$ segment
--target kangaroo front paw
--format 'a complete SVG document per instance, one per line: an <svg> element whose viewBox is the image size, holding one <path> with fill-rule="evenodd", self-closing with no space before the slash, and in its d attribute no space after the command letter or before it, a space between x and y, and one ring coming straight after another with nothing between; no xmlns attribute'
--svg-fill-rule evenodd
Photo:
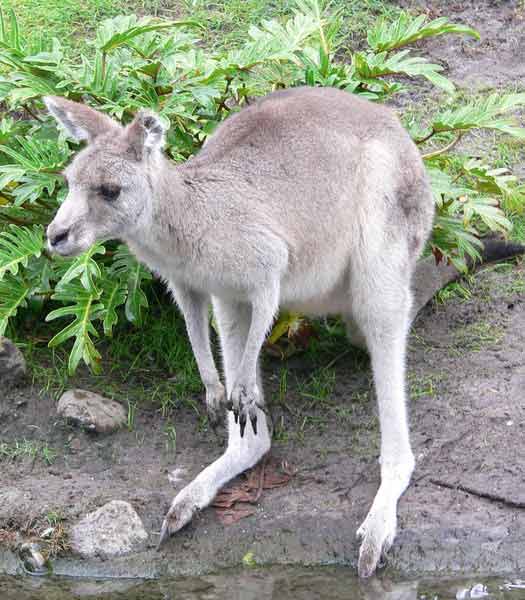
<svg viewBox="0 0 525 600"><path fill-rule="evenodd" d="M357 531L357 535L362 541L359 552L358 569L359 576L365 578L372 576L376 570L381 558L390 548L395 538L397 522L396 512L395 507L393 510L385 508L384 510L371 509L364 522Z"/></svg>
<svg viewBox="0 0 525 600"><path fill-rule="evenodd" d="M191 521L198 509L190 494L186 494L183 489L176 497L173 502L163 522L161 530L159 542L157 548L158 550L169 538L169 537L181 529Z"/></svg>
<svg viewBox="0 0 525 600"><path fill-rule="evenodd" d="M217 426L220 420L221 408L225 403L225 390L221 382L217 382L217 383L206 386L206 404L209 422L214 429Z"/></svg>
<svg viewBox="0 0 525 600"><path fill-rule="evenodd" d="M243 438L245 430L248 417L250 420L254 434L257 434L257 408L263 408L261 396L257 384L236 383L233 389L228 407L234 412L236 423L238 420L240 427L240 433Z"/></svg>

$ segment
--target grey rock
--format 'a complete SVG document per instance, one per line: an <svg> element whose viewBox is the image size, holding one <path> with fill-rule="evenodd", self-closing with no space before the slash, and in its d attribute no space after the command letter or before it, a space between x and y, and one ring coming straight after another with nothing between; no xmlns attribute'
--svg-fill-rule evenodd
<svg viewBox="0 0 525 600"><path fill-rule="evenodd" d="M80 426L85 429L102 433L112 432L126 424L127 420L127 415L123 406L119 403L92 392L79 389L74 389L64 393L58 402L57 409L58 414L73 423Z"/></svg>
<svg viewBox="0 0 525 600"><path fill-rule="evenodd" d="M0 336L0 383L10 385L20 382L24 377L26 373L26 365L25 360L22 354L12 341L5 337Z"/></svg>
<svg viewBox="0 0 525 600"><path fill-rule="evenodd" d="M71 529L71 546L73 550L84 558L100 557L104 559L121 556L142 549L148 537L140 517L129 503L122 501L111 501L92 513L88 514Z"/></svg>

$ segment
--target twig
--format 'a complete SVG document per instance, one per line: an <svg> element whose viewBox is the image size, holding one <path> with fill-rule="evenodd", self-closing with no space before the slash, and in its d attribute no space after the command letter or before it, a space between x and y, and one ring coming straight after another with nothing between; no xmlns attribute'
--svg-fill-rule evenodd
<svg viewBox="0 0 525 600"><path fill-rule="evenodd" d="M500 502L511 507L525 509L525 502L517 501L507 498L501 495L488 492L479 491L472 487L458 483L459 484L454 484L438 479L432 479L428 480L434 485L435 485L453 490L457 490L465 492L475 496L495 502Z"/></svg>
<svg viewBox="0 0 525 600"><path fill-rule="evenodd" d="M45 122L35 113L30 109L28 105L23 105L24 110L30 114L33 118L41 123Z"/></svg>
<svg viewBox="0 0 525 600"><path fill-rule="evenodd" d="M432 128L429 134L421 139L417 140L415 140L415 143L418 145L422 144L427 141L434 135L437 133L434 129L435 128Z"/></svg>
<svg viewBox="0 0 525 600"><path fill-rule="evenodd" d="M233 79L232 77L227 77L226 80L226 84L224 92L222 97L217 107L217 112L218 112L222 109L226 109L229 113L229 109L226 105L226 101L228 100L228 94L230 87L231 83Z"/></svg>
<svg viewBox="0 0 525 600"><path fill-rule="evenodd" d="M427 153L422 155L422 158L425 159L433 158L442 154L450 150L461 140L464 133L460 132L453 141L446 146L435 151Z"/></svg>
<svg viewBox="0 0 525 600"><path fill-rule="evenodd" d="M323 367L323 370L326 370L332 367L337 362L342 358L343 358L352 352L352 351L353 350L349 349L344 351L335 357Z"/></svg>
<svg viewBox="0 0 525 600"><path fill-rule="evenodd" d="M259 480L258 484L258 488L254 497L251 502L255 504L258 502L262 494L264 486L265 470L266 464L268 461L268 455L265 455L261 463Z"/></svg>

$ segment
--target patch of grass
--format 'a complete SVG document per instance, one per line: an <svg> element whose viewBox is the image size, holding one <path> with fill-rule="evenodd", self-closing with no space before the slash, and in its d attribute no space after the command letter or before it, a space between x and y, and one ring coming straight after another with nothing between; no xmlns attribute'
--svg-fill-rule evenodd
<svg viewBox="0 0 525 600"><path fill-rule="evenodd" d="M65 518L60 512L54 511L49 511L45 516L46 519L49 525L49 526L54 527L57 525L61 522L65 520Z"/></svg>
<svg viewBox="0 0 525 600"><path fill-rule="evenodd" d="M40 459L44 462L49 465L53 464L58 454L56 450L48 446L45 442L24 439L22 440L16 440L12 442L0 442L0 462L3 460L9 460L13 461L23 459L28 459L33 460Z"/></svg>
<svg viewBox="0 0 525 600"><path fill-rule="evenodd" d="M517 215L512 219L513 223L512 239L518 242L525 244L525 215Z"/></svg>
<svg viewBox="0 0 525 600"><path fill-rule="evenodd" d="M437 383L441 380L441 376L436 374L424 375L422 376L416 373L409 373L408 378L409 396L411 400L416 400L423 397L431 398L436 396L437 390Z"/></svg>
<svg viewBox="0 0 525 600"><path fill-rule="evenodd" d="M87 50L84 39L88 33L94 31L100 21L106 18L130 11L131 4L122 0L55 0L7 0L1 7L7 9L12 8L16 10L22 29L31 33L31 40L36 41L42 38L49 38L56 37L62 45L76 52ZM136 6L141 4L137 1Z"/></svg>
<svg viewBox="0 0 525 600"><path fill-rule="evenodd" d="M195 396L200 395L203 389L182 317L175 306L167 308L160 292L158 296L154 294L149 299L151 306L145 326L139 329L123 322L116 328L113 339L98 341L97 348L103 356L104 372L96 376L81 368L71 378L68 374L68 348L49 349L46 344L55 332L49 325L34 328L38 320L27 322L17 329L17 341L23 351L35 385L42 391L58 399L65 390L72 387L83 387L128 404L128 428L132 430L137 410L144 406L157 407L165 417L177 406L184 405L200 414L200 403L195 401Z"/></svg>
<svg viewBox="0 0 525 600"><path fill-rule="evenodd" d="M176 451L176 443L177 435L175 426L171 423L167 423L164 427L164 431L163 431L165 438L165 443L166 451L174 454Z"/></svg>
<svg viewBox="0 0 525 600"><path fill-rule="evenodd" d="M465 326L454 333L454 352L457 353L465 351L480 352L485 348L497 344L502 340L504 333L502 328L492 323L486 322L480 322Z"/></svg>
<svg viewBox="0 0 525 600"><path fill-rule="evenodd" d="M471 288L470 290L471 277L467 276L466 278L460 281L450 283L440 290L438 292L435 297L436 301L440 304L443 304L453 299L458 299L463 301L467 301L471 299L472 295Z"/></svg>
<svg viewBox="0 0 525 600"><path fill-rule="evenodd" d="M200 33L206 46L235 47L241 45L251 25L264 19L281 18L291 15L296 0L221 0L214 2L203 0L85 0L81 2L74 0L7 0L2 8L15 8L23 31L32 31L31 38L36 41L41 37L57 37L62 45L78 54L90 51L84 39L95 30L100 21L121 14L130 14L160 16L171 19L193 19L204 26ZM355 45L378 16L395 16L401 10L393 4L384 0L332 0L332 10L340 10L343 24L342 33L344 40L343 47Z"/></svg>
<svg viewBox="0 0 525 600"><path fill-rule="evenodd" d="M332 394L335 384L335 371L330 368L322 368L317 371L305 382L299 384L299 392L301 396L311 401L310 404L319 403L324 403Z"/></svg>
<svg viewBox="0 0 525 600"><path fill-rule="evenodd" d="M45 559L52 559L66 554L71 548L69 537L69 534L65 526L62 522L58 522L54 527L53 531L48 539L45 540L43 555Z"/></svg>

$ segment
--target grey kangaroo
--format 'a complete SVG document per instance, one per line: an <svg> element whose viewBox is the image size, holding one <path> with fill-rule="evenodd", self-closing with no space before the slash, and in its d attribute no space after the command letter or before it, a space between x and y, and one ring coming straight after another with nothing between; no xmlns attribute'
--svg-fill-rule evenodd
<svg viewBox="0 0 525 600"><path fill-rule="evenodd" d="M70 191L47 230L49 249L67 257L80 253L96 241L117 238L125 241L136 256L166 281L185 318L187 330L206 392L206 402L211 415L226 405L229 437L226 451L177 494L162 526L161 541L186 525L197 511L209 505L222 485L257 463L271 447L258 364L260 350L280 306L312 315L340 314L346 320L350 342L369 351L374 376L381 430L381 483L369 512L356 534L361 538L358 566L360 576L371 576L396 535L397 503L410 481L415 462L409 439L405 392L405 360L407 336L414 308L411 287L417 260L432 228L434 203L420 153L391 110L341 91L325 88L297 88L269 95L226 119L194 158L176 166L162 154L165 131L161 120L153 113L141 112L125 127L87 106L56 97L45 98L48 109L74 139L88 142L64 172ZM213 359L208 326L208 308L211 301L217 322L224 364L225 391ZM416 280L415 285L428 296L424 280Z"/></svg>

